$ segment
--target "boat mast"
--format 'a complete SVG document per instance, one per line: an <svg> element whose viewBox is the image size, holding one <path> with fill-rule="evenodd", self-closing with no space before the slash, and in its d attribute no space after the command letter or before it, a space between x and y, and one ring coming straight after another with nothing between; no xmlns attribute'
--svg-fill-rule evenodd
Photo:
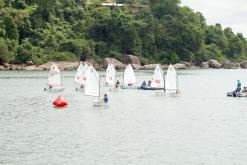
<svg viewBox="0 0 247 165"><path fill-rule="evenodd" d="M100 101L100 74L99 77L99 94L98 101Z"/></svg>
<svg viewBox="0 0 247 165"><path fill-rule="evenodd" d="M166 80L165 82L166 78L165 73L163 73L164 81L164 92L166 92Z"/></svg>

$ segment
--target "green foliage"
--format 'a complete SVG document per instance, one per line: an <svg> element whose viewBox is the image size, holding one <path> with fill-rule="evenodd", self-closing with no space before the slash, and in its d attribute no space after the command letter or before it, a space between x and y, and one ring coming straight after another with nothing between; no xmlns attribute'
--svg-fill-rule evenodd
<svg viewBox="0 0 247 165"><path fill-rule="evenodd" d="M225 58L238 61L247 58L247 42L242 34L234 34L231 28L223 29L220 24L208 26L202 14L180 4L180 0L119 0L113 1L119 3L125 3L126 7L107 7L100 5L103 0L91 0L92 4L88 5L86 0L0 0L0 62L9 62L22 63L31 60L38 64L51 60L76 60L82 57L92 58L96 61L99 61L106 57L112 57L122 61L124 54L133 54L139 56L142 64L157 63L175 63L181 60L194 62L205 61L212 58L223 62Z"/></svg>
<svg viewBox="0 0 247 165"><path fill-rule="evenodd" d="M2 38L0 38L0 63L8 62L13 61L15 57L15 52L16 54L15 49L16 45L15 41L11 40L13 41L9 40L6 40Z"/></svg>
<svg viewBox="0 0 247 165"><path fill-rule="evenodd" d="M51 61L75 61L79 59L75 57L77 56L76 55L72 53L68 52L54 52L53 54L49 55L48 60Z"/></svg>

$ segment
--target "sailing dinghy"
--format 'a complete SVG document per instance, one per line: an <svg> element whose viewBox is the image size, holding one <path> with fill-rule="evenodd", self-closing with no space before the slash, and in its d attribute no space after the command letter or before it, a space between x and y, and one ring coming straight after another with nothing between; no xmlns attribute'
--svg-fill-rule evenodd
<svg viewBox="0 0 247 165"><path fill-rule="evenodd" d="M85 95L87 96L91 96L96 97L96 100L94 100L93 105L96 106L106 106L107 104L103 102L103 101L100 97L101 93L100 92L101 87L100 83L100 79L99 75L96 70L95 70L93 66L90 66L88 70L87 71L86 76L87 78L85 86Z"/></svg>
<svg viewBox="0 0 247 165"><path fill-rule="evenodd" d="M137 82L135 74L133 69L131 65L132 64L128 64L124 71L123 80L122 90L123 89L136 89L139 87L133 85Z"/></svg>
<svg viewBox="0 0 247 165"><path fill-rule="evenodd" d="M137 89L148 90L164 90L164 73L161 67L159 66L161 65L156 65L156 67L154 71L153 78L152 76L152 81L150 86L142 86Z"/></svg>
<svg viewBox="0 0 247 165"><path fill-rule="evenodd" d="M61 91L65 89L62 86L62 82L59 68L58 67L54 62L51 66L48 78L48 89L45 88L45 90L52 91Z"/></svg>
<svg viewBox="0 0 247 165"><path fill-rule="evenodd" d="M110 87L114 87L116 79L115 77L116 73L116 72L115 68L113 64L109 63L107 68L106 71L106 78L105 82L106 80L106 85Z"/></svg>
<svg viewBox="0 0 247 165"><path fill-rule="evenodd" d="M159 94L164 94L170 96L179 96L180 92L178 88L178 78L177 73L173 65L170 64L168 68L167 73L165 79L165 89L163 93L156 93Z"/></svg>
<svg viewBox="0 0 247 165"><path fill-rule="evenodd" d="M76 88L76 90L82 90L83 92L86 81L86 72L89 67L87 63L81 62L83 63L80 63L79 67L78 67L74 81L79 85L79 88Z"/></svg>

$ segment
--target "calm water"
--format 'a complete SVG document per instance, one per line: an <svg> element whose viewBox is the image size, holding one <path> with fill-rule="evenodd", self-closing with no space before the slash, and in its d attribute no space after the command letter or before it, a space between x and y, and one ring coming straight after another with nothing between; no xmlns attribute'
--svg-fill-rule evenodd
<svg viewBox="0 0 247 165"><path fill-rule="evenodd" d="M247 165L247 98L226 98L226 92L234 88L237 79L241 79L243 85L247 85L247 70L197 70L195 71L179 71L179 87L182 92L181 97L173 97L156 96L154 91L123 90L116 92L108 92L110 99L110 107L101 109L92 107L92 102L95 98L85 96L81 93L75 91L73 80L75 72L70 71L62 72L63 82L66 89L62 94L70 105L65 109L54 109L52 103L58 94L44 92L43 89L46 83L47 72L28 72L20 71L16 72L4 71L0 72L0 164L29 165L45 165L49 164L58 165L167 165ZM152 72L138 72L137 76L138 80L150 79Z"/></svg>

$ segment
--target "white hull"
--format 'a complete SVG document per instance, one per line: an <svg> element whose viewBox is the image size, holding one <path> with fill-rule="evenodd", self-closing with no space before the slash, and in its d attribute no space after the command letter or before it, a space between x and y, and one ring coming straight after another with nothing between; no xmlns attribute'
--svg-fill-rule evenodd
<svg viewBox="0 0 247 165"><path fill-rule="evenodd" d="M179 92L175 93L177 92L172 93L170 92L156 92L156 95L159 96L164 96L173 97L177 97L181 96L181 93Z"/></svg>
<svg viewBox="0 0 247 165"><path fill-rule="evenodd" d="M85 88L77 87L76 86L76 91L80 92L84 92L85 90Z"/></svg>
<svg viewBox="0 0 247 165"><path fill-rule="evenodd" d="M138 89L138 86L121 86L121 89Z"/></svg>
<svg viewBox="0 0 247 165"><path fill-rule="evenodd" d="M93 102L93 106L96 107L104 107L108 106L108 103L105 103L101 100L96 100Z"/></svg>
<svg viewBox="0 0 247 165"><path fill-rule="evenodd" d="M53 87L49 89L48 87L48 89L46 88L45 87L46 91L53 92L59 92L64 90L64 87Z"/></svg>

